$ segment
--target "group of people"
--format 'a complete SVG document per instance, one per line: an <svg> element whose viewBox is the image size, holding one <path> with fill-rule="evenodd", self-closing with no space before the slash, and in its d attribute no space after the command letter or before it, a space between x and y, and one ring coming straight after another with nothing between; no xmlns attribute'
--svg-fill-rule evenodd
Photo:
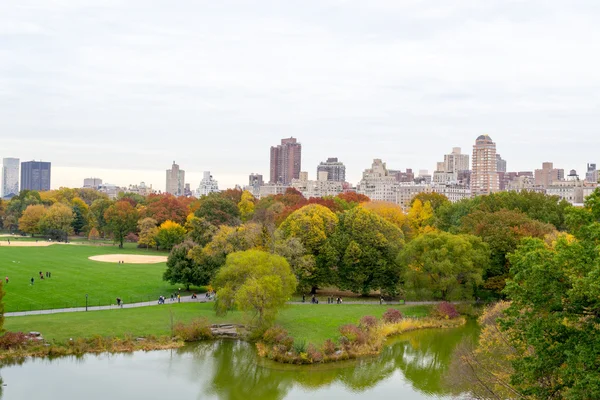
<svg viewBox="0 0 600 400"><path fill-rule="evenodd" d="M39 276L40 280L43 280L45 278L51 278L51 272L48 271L46 272L39 271ZM31 277L30 282L31 285L34 285L35 280L34 277ZM8 283L9 281L9 279L7 275L5 278L5 282Z"/></svg>
<svg viewBox="0 0 600 400"><path fill-rule="evenodd" d="M327 299L327 304L334 304L334 300L336 304L342 304L343 302L342 298L338 296L338 297L334 299L334 296L328 296ZM317 297L313 294L311 298L311 303L314 304L319 304L319 301ZM302 301L303 303L307 300L304 294L302 296Z"/></svg>
<svg viewBox="0 0 600 400"><path fill-rule="evenodd" d="M210 290L206 292L205 297L206 299L210 300L214 299L215 295L215 292L212 290Z"/></svg>
<svg viewBox="0 0 600 400"><path fill-rule="evenodd" d="M118 261L118 264L124 264L124 261L120 261L122 260Z"/></svg>

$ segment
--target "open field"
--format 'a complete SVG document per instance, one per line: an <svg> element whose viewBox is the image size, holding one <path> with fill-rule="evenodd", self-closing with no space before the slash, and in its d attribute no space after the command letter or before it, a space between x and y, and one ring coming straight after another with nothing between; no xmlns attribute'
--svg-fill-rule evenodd
<svg viewBox="0 0 600 400"><path fill-rule="evenodd" d="M217 317L213 309L213 303L167 303L163 306L157 306L129 309L119 309L104 311L65 313L19 317L7 317L5 321L5 329L11 331L40 331L47 340L65 341L72 337L91 337L95 335L124 337L127 333L134 336L163 335L170 335L171 319L171 311L175 322L180 321L187 322L198 317L205 317L214 323L243 323L245 317L239 312L234 312L222 317ZM338 326L349 323L356 323L363 315L372 315L380 317L388 307L376 305L332 305L289 305L282 310L276 322L288 330L294 338L320 344L328 338L335 338L339 337ZM408 316L423 316L427 314L428 306L394 306Z"/></svg>
<svg viewBox="0 0 600 400"><path fill-rule="evenodd" d="M125 303L154 300L160 295L167 296L178 289L161 279L165 268L165 263L143 264L122 264L93 261L87 258L96 255L118 254L127 255L149 255L165 257L168 253L137 249L134 244L127 244L123 250L115 246L55 245L44 247L21 247L13 246L12 241L10 246L2 244L0 248L0 278L9 277L9 283L4 285L6 294L4 300L6 312L84 306L88 295L88 305L107 305L115 303L116 297L121 297ZM39 274L40 270L45 275L46 270L52 273L51 278L40 279ZM33 276L34 284L29 283Z"/></svg>
<svg viewBox="0 0 600 400"><path fill-rule="evenodd" d="M153 255L127 254L108 254L104 255L95 255L88 258L93 261L118 263L120 262L130 264L145 264L166 263L168 257L166 256Z"/></svg>

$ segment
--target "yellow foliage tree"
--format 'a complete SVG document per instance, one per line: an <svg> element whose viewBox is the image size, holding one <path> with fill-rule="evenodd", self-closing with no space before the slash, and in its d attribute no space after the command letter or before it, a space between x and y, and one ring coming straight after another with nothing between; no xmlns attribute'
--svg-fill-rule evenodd
<svg viewBox="0 0 600 400"><path fill-rule="evenodd" d="M393 203L381 201L362 202L360 206L376 214L400 228L406 236L410 232L410 228L407 216L400 205Z"/></svg>
<svg viewBox="0 0 600 400"><path fill-rule="evenodd" d="M428 200L424 205L419 199L416 199L408 212L408 224L410 227L410 239L424 233L435 231L435 228L432 227L434 214L431 205Z"/></svg>
<svg viewBox="0 0 600 400"><path fill-rule="evenodd" d="M23 214L19 220L19 229L23 232L31 234L33 236L34 234L41 233L41 229L40 222L46 212L46 208L42 205L30 205L24 210Z"/></svg>
<svg viewBox="0 0 600 400"><path fill-rule="evenodd" d="M160 247L170 250L174 246L184 241L186 232L185 228L181 225L173 221L167 220L161 224L156 235L156 240Z"/></svg>
<svg viewBox="0 0 600 400"><path fill-rule="evenodd" d="M255 199L253 195L249 191L245 190L241 196L241 200L238 204L238 207L242 221L245 222L249 220L254 213L255 205Z"/></svg>

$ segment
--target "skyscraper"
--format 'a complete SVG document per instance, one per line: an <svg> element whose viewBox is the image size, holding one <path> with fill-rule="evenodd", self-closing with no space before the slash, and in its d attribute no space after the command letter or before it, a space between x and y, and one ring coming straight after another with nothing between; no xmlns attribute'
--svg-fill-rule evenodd
<svg viewBox="0 0 600 400"><path fill-rule="evenodd" d="M209 171L203 171L203 178L201 181L197 190L198 197L204 196L210 193L219 191L218 187L218 183L213 177Z"/></svg>
<svg viewBox="0 0 600 400"><path fill-rule="evenodd" d="M452 152L449 154L444 155L444 172L458 174L459 171L464 171L469 170L469 155L461 153L461 147L453 147Z"/></svg>
<svg viewBox="0 0 600 400"><path fill-rule="evenodd" d="M596 168L596 164L594 163L588 163L587 166L586 178L584 179L588 182L593 183L598 183L599 177L599 172Z"/></svg>
<svg viewBox="0 0 600 400"><path fill-rule="evenodd" d="M185 193L185 171L180 169L178 163L177 165L174 160L171 169L166 170L166 192L172 194L176 196L183 196Z"/></svg>
<svg viewBox="0 0 600 400"><path fill-rule="evenodd" d="M282 139L280 145L272 146L270 150L270 183L276 183L289 184L293 178L298 180L301 168L301 145L295 138L291 137L286 139Z"/></svg>
<svg viewBox="0 0 600 400"><path fill-rule="evenodd" d="M317 170L317 175L318 177L320 172L327 172L327 180L332 181L345 182L345 171L346 167L343 163L338 161L338 158L328 158L326 162L322 162L318 165Z"/></svg>
<svg viewBox="0 0 600 400"><path fill-rule="evenodd" d="M507 170L507 165L506 160L502 159L500 155L501 154L496 154L496 160L497 168L497 172L506 172Z"/></svg>
<svg viewBox="0 0 600 400"><path fill-rule="evenodd" d="M1 194L3 198L11 197L19 195L19 159L15 158L3 158L2 177L2 192Z"/></svg>
<svg viewBox="0 0 600 400"><path fill-rule="evenodd" d="M21 190L27 190L46 191L50 190L51 182L51 163L49 162L35 161L21 162Z"/></svg>
<svg viewBox="0 0 600 400"><path fill-rule="evenodd" d="M542 162L542 169L536 169L534 172L535 181L535 185L545 188L554 183L552 182L560 181L564 180L564 169L558 169L554 168L552 162Z"/></svg>
<svg viewBox="0 0 600 400"><path fill-rule="evenodd" d="M488 135L479 135L473 148L472 163L472 169L470 182L471 186L471 192L472 196L488 194L499 190L499 178L497 172L496 145Z"/></svg>

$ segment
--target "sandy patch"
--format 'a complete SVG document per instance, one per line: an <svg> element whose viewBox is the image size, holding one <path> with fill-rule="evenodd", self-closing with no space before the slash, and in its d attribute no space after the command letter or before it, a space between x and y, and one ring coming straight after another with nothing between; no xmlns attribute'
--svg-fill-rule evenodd
<svg viewBox="0 0 600 400"><path fill-rule="evenodd" d="M42 240L38 242L32 241L25 241L11 240L10 244L4 240L0 240L0 248L5 247L44 247L57 244L68 244L66 243L52 242L44 241Z"/></svg>
<svg viewBox="0 0 600 400"><path fill-rule="evenodd" d="M109 254L107 255L101 255L93 256L89 257L90 260L104 262L108 262L117 263L120 261L124 261L125 264L150 264L166 262L167 260L167 256L147 255L118 254Z"/></svg>

